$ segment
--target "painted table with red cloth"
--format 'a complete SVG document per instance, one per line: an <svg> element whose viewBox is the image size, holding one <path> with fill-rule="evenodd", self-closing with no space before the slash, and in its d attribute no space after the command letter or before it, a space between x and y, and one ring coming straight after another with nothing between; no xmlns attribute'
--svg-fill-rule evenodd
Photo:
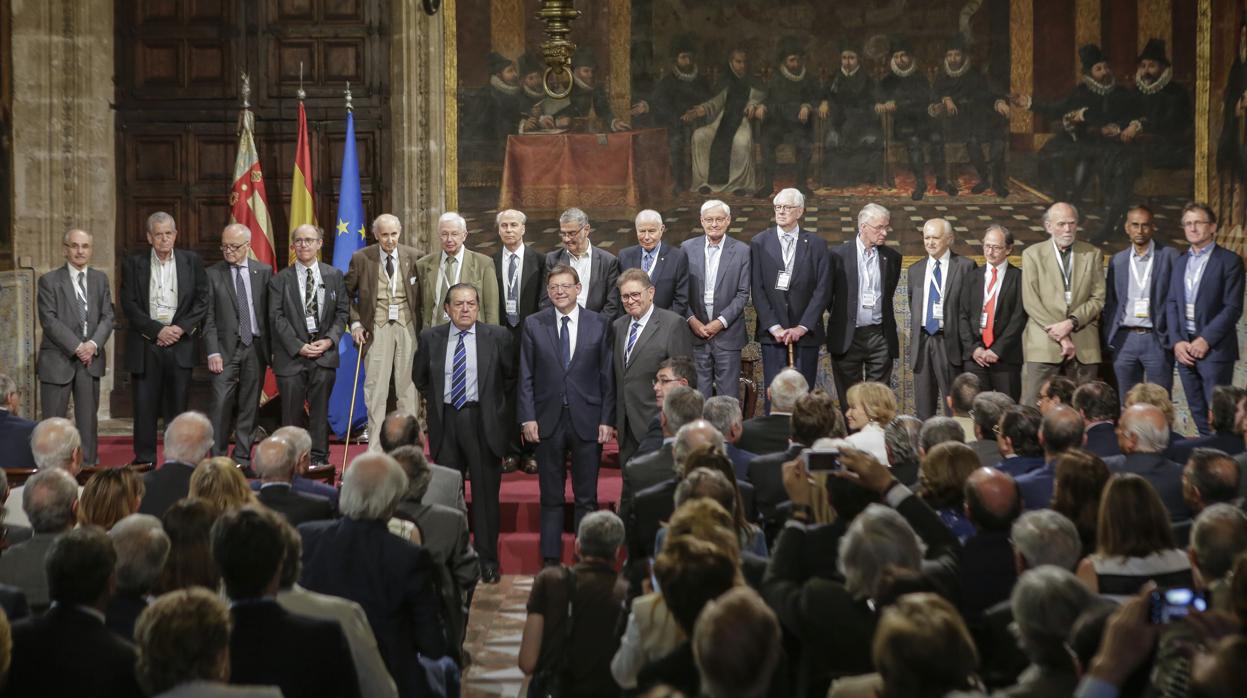
<svg viewBox="0 0 1247 698"><path fill-rule="evenodd" d="M606 134L583 133L512 135L508 137L498 209L519 209L530 216L555 215L572 206L581 208L596 219L632 219L640 209L659 207L668 199L671 187L668 144L665 129L658 128Z"/></svg>

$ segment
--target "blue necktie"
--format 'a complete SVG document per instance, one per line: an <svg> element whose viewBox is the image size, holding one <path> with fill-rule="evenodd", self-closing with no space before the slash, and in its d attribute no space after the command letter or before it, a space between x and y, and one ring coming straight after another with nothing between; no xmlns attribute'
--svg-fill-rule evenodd
<svg viewBox="0 0 1247 698"><path fill-rule="evenodd" d="M625 350L625 365L627 365L630 360L630 355L637 338L640 326L640 321L633 321L627 340Z"/></svg>
<svg viewBox="0 0 1247 698"><path fill-rule="evenodd" d="M642 268L645 273L649 274L653 261L653 251L643 252Z"/></svg>
<svg viewBox="0 0 1247 698"><path fill-rule="evenodd" d="M562 327L560 333L560 357L564 370L568 368L570 362L571 350L569 326L570 318L567 316L562 316Z"/></svg>
<svg viewBox="0 0 1247 698"><path fill-rule="evenodd" d="M466 402L466 353L464 338L469 332L465 330L459 332L459 336L453 356L452 368L451 397L453 406L457 409L461 409Z"/></svg>
<svg viewBox="0 0 1247 698"><path fill-rule="evenodd" d="M926 321L924 327L925 332L930 335L936 334L940 328L940 321L935 317L934 306L941 302L940 289L942 281L942 276L940 270L940 263L937 259L932 274L932 284L928 295L928 299L926 311Z"/></svg>

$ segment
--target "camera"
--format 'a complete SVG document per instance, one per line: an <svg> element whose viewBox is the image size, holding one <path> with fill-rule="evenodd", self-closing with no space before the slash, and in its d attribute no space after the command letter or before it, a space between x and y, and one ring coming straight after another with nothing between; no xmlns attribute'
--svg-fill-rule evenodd
<svg viewBox="0 0 1247 698"><path fill-rule="evenodd" d="M836 471L844 469L839 460L840 452L838 448L806 448L800 453L807 472L830 471Z"/></svg>
<svg viewBox="0 0 1247 698"><path fill-rule="evenodd" d="M1152 624L1167 624L1187 616L1192 612L1202 612L1208 609L1208 600L1206 592L1184 587L1153 590L1150 595L1149 616Z"/></svg>

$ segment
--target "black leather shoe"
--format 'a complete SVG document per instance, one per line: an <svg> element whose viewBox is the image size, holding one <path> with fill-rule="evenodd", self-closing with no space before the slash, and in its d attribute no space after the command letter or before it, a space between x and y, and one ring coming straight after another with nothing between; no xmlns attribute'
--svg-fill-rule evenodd
<svg viewBox="0 0 1247 698"><path fill-rule="evenodd" d="M538 464L535 457L530 456L523 459L521 466L521 468L526 474L534 475L538 473Z"/></svg>
<svg viewBox="0 0 1247 698"><path fill-rule="evenodd" d="M973 186L971 190L971 194L981 194L985 192L990 188L990 184L986 180L981 180Z"/></svg>
<svg viewBox="0 0 1247 698"><path fill-rule="evenodd" d="M519 458L512 456L507 456L502 463L502 474L511 473L516 471L519 464Z"/></svg>
<svg viewBox="0 0 1247 698"><path fill-rule="evenodd" d="M481 581L486 584L496 584L500 582L500 574L499 570L496 566L490 565L483 568L481 576Z"/></svg>

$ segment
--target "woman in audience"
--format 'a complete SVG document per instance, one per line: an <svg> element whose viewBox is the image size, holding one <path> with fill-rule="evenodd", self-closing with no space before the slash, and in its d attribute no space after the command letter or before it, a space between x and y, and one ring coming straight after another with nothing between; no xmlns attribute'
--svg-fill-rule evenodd
<svg viewBox="0 0 1247 698"><path fill-rule="evenodd" d="M88 481L81 492L77 514L79 525L96 525L107 531L118 521L133 513L137 512L145 489L142 480L129 467L99 469Z"/></svg>
<svg viewBox="0 0 1247 698"><path fill-rule="evenodd" d="M1149 579L1161 587L1191 586L1193 582L1188 556L1185 551L1176 548L1168 514L1152 485L1139 475L1119 474L1111 477L1102 495L1097 526L1097 551L1079 563L1078 575L1092 591L1119 602L1124 602L1137 593Z"/></svg>
<svg viewBox="0 0 1247 698"><path fill-rule="evenodd" d="M188 498L179 501L169 508L162 518L162 525L170 540L171 545L168 557L156 589L156 595L200 585L216 593L220 586L220 578L210 552L210 531L218 515L213 506L201 499Z"/></svg>
<svg viewBox="0 0 1247 698"><path fill-rule="evenodd" d="M888 458L884 428L897 414L897 405L894 393L885 385L875 382L863 382L850 387L847 392L846 400L848 407L846 414L850 435L846 438L855 448L867 452L883 463L888 463Z"/></svg>
<svg viewBox="0 0 1247 698"><path fill-rule="evenodd" d="M981 465L978 457L972 448L960 442L945 442L937 445L927 452L920 466L918 494L932 509L936 510L944 524L963 543L975 533L975 528L965 515L964 489L967 478Z"/></svg>
<svg viewBox="0 0 1247 698"><path fill-rule="evenodd" d="M731 528L737 532L741 550L763 557L767 557L767 546L765 536L761 528L750 523L746 516L738 483L729 475L735 475L731 463L725 456L708 451L698 451L689 457L686 463L687 474L677 487L675 495L675 505L677 509L685 502L698 498L709 498L714 500L730 513L733 520ZM655 550L660 551L667 533L665 526L657 533ZM694 477L698 470L703 471Z"/></svg>
<svg viewBox="0 0 1247 698"><path fill-rule="evenodd" d="M189 490L189 497L205 500L219 514L240 509L257 501L245 477L235 462L228 457L213 457L200 462L192 474Z"/></svg>
<svg viewBox="0 0 1247 698"><path fill-rule="evenodd" d="M1097 542L1097 526L1100 502L1106 485L1111 475L1103 460L1094 454L1081 449L1073 449L1057 457L1054 468L1053 498L1051 508L1069 518L1077 528L1085 557L1093 553Z"/></svg>

